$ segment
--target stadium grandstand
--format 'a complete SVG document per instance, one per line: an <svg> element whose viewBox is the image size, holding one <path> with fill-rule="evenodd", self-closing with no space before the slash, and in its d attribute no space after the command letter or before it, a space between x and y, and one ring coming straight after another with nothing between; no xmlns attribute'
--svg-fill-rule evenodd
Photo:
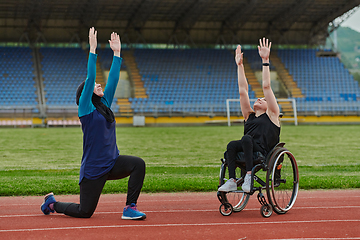
<svg viewBox="0 0 360 240"><path fill-rule="evenodd" d="M324 49L327 37L360 6L360 0L279 0L275 1L239 0L142 0L122 1L106 0L102 1L88 0L84 1L0 0L0 82L2 86L0 93L0 126L58 126L79 125L75 95L77 86L86 78L88 52L88 29L94 26L98 32L98 56L96 81L105 86L112 59L112 52L107 43L111 32L117 32L121 36L123 61L118 88L112 106L118 124L171 123L211 123L226 122L227 117L234 121L242 120L239 102L231 102L227 110L226 99L238 99L237 75L234 60L234 50L239 43L243 46L246 76L250 85L250 98L255 99L262 96L261 83L261 63L257 50L258 39L265 36L273 42L270 58L272 84L280 105L285 120L304 122L321 121L360 122L360 91L359 84L341 62L340 54L333 49Z"/></svg>

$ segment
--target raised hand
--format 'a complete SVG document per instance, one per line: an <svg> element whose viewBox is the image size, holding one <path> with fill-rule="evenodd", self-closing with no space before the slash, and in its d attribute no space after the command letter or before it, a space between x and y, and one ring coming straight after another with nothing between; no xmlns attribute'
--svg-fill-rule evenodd
<svg viewBox="0 0 360 240"><path fill-rule="evenodd" d="M243 63L243 53L241 51L241 45L238 45L236 50L235 51L235 61L237 65L242 65Z"/></svg>
<svg viewBox="0 0 360 240"><path fill-rule="evenodd" d="M89 29L89 38L90 52L95 54L95 52L97 45L97 32L94 27L93 27Z"/></svg>
<svg viewBox="0 0 360 240"><path fill-rule="evenodd" d="M120 58L121 44L121 43L119 35L117 33L113 32L111 35L111 40L109 40L110 48L114 51L114 55L119 56Z"/></svg>
<svg viewBox="0 0 360 240"><path fill-rule="evenodd" d="M271 44L268 39L265 39L265 36L263 39L259 39L260 45L259 47L258 45L258 51L260 56L263 60L267 60L269 59Z"/></svg>

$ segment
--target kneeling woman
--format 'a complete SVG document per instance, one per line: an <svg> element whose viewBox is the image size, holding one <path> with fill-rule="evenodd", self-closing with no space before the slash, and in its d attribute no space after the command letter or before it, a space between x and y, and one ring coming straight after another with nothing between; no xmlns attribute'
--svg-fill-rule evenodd
<svg viewBox="0 0 360 240"><path fill-rule="evenodd" d="M76 94L76 102L79 107L78 112L82 127L83 135L83 153L80 171L80 204L73 203L57 202L54 197L53 193L47 194L41 208L42 212L47 215L51 212L63 213L69 216L81 218L88 218L92 216L95 210L103 188L107 180L121 179L129 176L126 206L123 212L122 219L145 219L146 215L138 210L136 205L140 192L142 188L145 174L145 163L141 158L132 156L119 155L119 151L116 143L116 124L114 115L110 108L112 103L119 78L120 68L122 60L120 57L121 43L118 34L114 33L111 34L110 46L114 53L113 60L105 90L103 91L100 84L95 84L96 70L96 64L97 56L95 52L97 45L97 33L94 28L90 28L89 33L90 54L89 52L87 79L79 85Z"/></svg>

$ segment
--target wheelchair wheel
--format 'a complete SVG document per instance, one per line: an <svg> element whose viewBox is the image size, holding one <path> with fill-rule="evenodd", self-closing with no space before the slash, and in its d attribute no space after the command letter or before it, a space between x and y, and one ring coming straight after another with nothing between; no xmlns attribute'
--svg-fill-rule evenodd
<svg viewBox="0 0 360 240"><path fill-rule="evenodd" d="M261 215L266 218L270 217L272 215L273 211L272 207L270 206L272 205L262 205L260 211Z"/></svg>
<svg viewBox="0 0 360 240"><path fill-rule="evenodd" d="M224 199L224 203L230 203L232 206L234 212L239 212L244 209L246 205L248 202L250 195L246 193L242 192L220 192L222 199ZM223 185L227 180L228 175L228 171L227 164L222 164L220 172L219 181L219 186ZM241 170L240 168L236 168L236 176L240 177L241 175ZM238 188L242 183L243 181L239 182L238 180Z"/></svg>
<svg viewBox="0 0 360 240"><path fill-rule="evenodd" d="M278 214L284 214L292 208L296 200L298 192L299 186L299 182L298 169L297 164L295 158L292 153L285 148L279 148L274 151L271 157L269 163L269 167L267 172L266 183L266 187L268 200L272 207L274 211Z"/></svg>
<svg viewBox="0 0 360 240"><path fill-rule="evenodd" d="M223 203L225 204L221 204L219 208L220 213L224 216L228 216L232 214L233 210L233 208L231 204L229 203Z"/></svg>

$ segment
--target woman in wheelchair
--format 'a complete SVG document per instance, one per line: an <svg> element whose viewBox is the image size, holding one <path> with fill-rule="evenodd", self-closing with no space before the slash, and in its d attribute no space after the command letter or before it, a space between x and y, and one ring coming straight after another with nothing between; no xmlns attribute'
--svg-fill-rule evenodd
<svg viewBox="0 0 360 240"><path fill-rule="evenodd" d="M244 135L241 140L231 141L227 146L227 154L226 158L228 166L229 175L229 179L226 183L219 187L218 191L223 192L235 191L237 188L235 172L236 166L235 162L238 152L244 152L246 169L246 173L242 187L243 191L249 193L251 190L251 171L253 167L253 152L261 152L265 156L279 142L280 128L279 114L280 112L276 99L271 87L270 77L269 60L271 44L268 39L263 38L259 40L260 44L257 49L262 60L262 86L264 97L257 99L252 108L251 107L248 92L248 83L245 74L243 63L243 54L239 44L235 52L235 61L237 65L239 93L240 95L240 103L242 114L244 118Z"/></svg>

